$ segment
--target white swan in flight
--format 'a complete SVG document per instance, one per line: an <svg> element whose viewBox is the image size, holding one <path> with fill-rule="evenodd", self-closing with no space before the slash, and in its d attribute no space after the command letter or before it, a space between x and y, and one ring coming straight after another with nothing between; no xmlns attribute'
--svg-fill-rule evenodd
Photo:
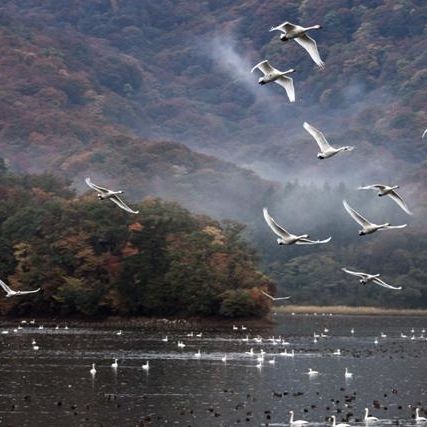
<svg viewBox="0 0 427 427"><path fill-rule="evenodd" d="M336 424L336 416L334 415L331 416L332 420L332 427L350 427L350 424L344 423L340 423Z"/></svg>
<svg viewBox="0 0 427 427"><path fill-rule="evenodd" d="M85 180L87 185L98 193L99 200L109 199L118 206L122 209L130 213L138 215L139 211L135 211L128 207L124 202L118 195L123 193L123 191L113 191L100 186L96 185L91 181L88 176Z"/></svg>
<svg viewBox="0 0 427 427"><path fill-rule="evenodd" d="M383 196L389 196L394 202L398 204L400 208L410 215L414 215L409 209L407 205L400 195L395 191L399 187L398 185L394 186L389 186L381 184L375 184L371 185L358 187L359 190L378 190L378 196L382 197Z"/></svg>
<svg viewBox="0 0 427 427"><path fill-rule="evenodd" d="M262 289L261 292L262 293L266 296L273 301L277 301L286 300L291 298L290 296L284 297L274 297L269 294L268 293L263 291Z"/></svg>
<svg viewBox="0 0 427 427"><path fill-rule="evenodd" d="M331 146L326 139L323 133L306 122L304 122L303 126L306 131L314 138L318 145L321 151L317 155L317 159L324 159L329 158L335 155L340 152L345 151L350 151L354 150L354 146L344 146L337 148Z"/></svg>
<svg viewBox="0 0 427 427"><path fill-rule="evenodd" d="M267 208L263 207L263 212L265 220L274 233L278 236L277 243L280 245L289 245L293 244L302 245L308 245L328 243L331 239L331 237L324 240L310 240L308 234L300 235L299 236L291 234L286 230L277 224L274 220L269 214Z"/></svg>
<svg viewBox="0 0 427 427"><path fill-rule="evenodd" d="M270 31L279 31L284 33L280 35L280 39L285 42L286 41L293 39L308 52L312 60L322 69L324 68L324 63L321 59L318 50L317 46L316 41L306 34L307 31L317 29L321 29L321 25L316 25L309 27L303 27L293 24L289 22L285 22L275 27L271 27Z"/></svg>
<svg viewBox="0 0 427 427"><path fill-rule="evenodd" d="M359 235L361 236L373 233L378 230L397 229L404 228L408 225L406 224L395 226L390 225L390 223L386 223L378 225L370 222L356 211L348 205L345 199L343 202L344 207L349 214L358 224L362 226L362 230L359 230Z"/></svg>
<svg viewBox="0 0 427 427"><path fill-rule="evenodd" d="M386 283L381 279L379 278L381 274L376 274L374 275L361 272L357 272L350 270L346 268L342 268L342 270L348 274L361 278L359 280L362 285L366 285L367 283L372 282L376 284L385 288L396 290L400 290L403 288L401 287L395 287L390 285Z"/></svg>
<svg viewBox="0 0 427 427"><path fill-rule="evenodd" d="M255 65L250 72L254 72L255 69L259 69L265 76L259 78L258 83L262 85L269 83L274 82L284 88L286 92L290 102L295 102L295 92L292 78L286 76L286 75L294 72L294 69L290 69L284 72L272 67L268 60L265 60Z"/></svg>
<svg viewBox="0 0 427 427"><path fill-rule="evenodd" d="M308 424L308 421L302 420L294 420L294 411L289 411L290 415L290 422L289 422L291 426L305 425Z"/></svg>
<svg viewBox="0 0 427 427"><path fill-rule="evenodd" d="M365 412L364 421L368 423L371 422L376 422L380 420L376 417L372 416L368 416L369 411L368 408L365 408Z"/></svg>
<svg viewBox="0 0 427 427"><path fill-rule="evenodd" d="M13 290L1 280L0 281L0 285L6 293L6 297L8 298L14 296L23 295L27 294L36 293L40 291L40 288L34 290L26 291L22 291L18 290L18 291Z"/></svg>

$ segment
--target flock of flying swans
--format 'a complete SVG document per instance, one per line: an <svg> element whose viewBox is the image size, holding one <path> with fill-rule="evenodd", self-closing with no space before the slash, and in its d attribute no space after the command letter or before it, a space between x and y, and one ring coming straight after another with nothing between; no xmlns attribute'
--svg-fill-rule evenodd
<svg viewBox="0 0 427 427"><path fill-rule="evenodd" d="M286 21L278 26L272 27L269 31L281 31L280 37L282 41L294 40L306 50L319 68L324 69L324 63L320 57L315 40L307 35L307 31L321 29L320 24L309 27L298 26ZM295 92L292 78L287 76L295 71L293 68L283 72L273 67L268 60L263 60L254 66L251 71L258 69L264 74L257 82L262 85L273 82L277 83L285 89L290 102L295 102ZM277 241L278 245L311 245L328 243L332 237L322 240L311 240L308 234L294 235L278 224L270 215L264 206L263 211L264 219L274 234L278 236ZM302 126L315 140L320 150L317 155L317 159L327 159L339 153L354 150L354 146L333 147L329 143L322 132L305 121ZM369 221L349 205L346 200L343 201L344 208L353 219L357 223L363 228L359 232L360 237L381 230L406 228L407 224L399 225L391 225L390 223L376 224ZM378 196L389 196L406 214L413 215L400 195L395 190L400 186L391 186L379 184L360 186L358 190L378 190ZM373 275L354 271L343 268L343 272L359 277L361 285L370 282L389 289L398 290L403 288L389 285L379 278L379 274ZM264 292L262 293L274 301L281 300L286 298L274 298ZM427 128L422 137L427 133Z"/></svg>

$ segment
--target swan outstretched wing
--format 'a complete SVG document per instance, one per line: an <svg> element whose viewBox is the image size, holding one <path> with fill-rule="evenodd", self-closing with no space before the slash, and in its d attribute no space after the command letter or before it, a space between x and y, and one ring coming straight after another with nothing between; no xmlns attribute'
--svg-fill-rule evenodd
<svg viewBox="0 0 427 427"><path fill-rule="evenodd" d="M400 290L403 288L401 287L395 287L388 284L379 278L376 278L372 281L375 283L381 286L389 289Z"/></svg>
<svg viewBox="0 0 427 427"><path fill-rule="evenodd" d="M269 31L280 31L284 33L294 30L302 27L297 26L286 21L286 22L274 27L275 26L271 27Z"/></svg>
<svg viewBox="0 0 427 427"><path fill-rule="evenodd" d="M0 281L0 287L4 289L3 290L7 293L9 293L13 292L12 289L1 280Z"/></svg>
<svg viewBox="0 0 427 427"><path fill-rule="evenodd" d="M388 195L392 200L398 204L400 208L408 214L410 215L414 215L413 214L409 209L407 205L400 195L395 191L393 190L392 192L388 193Z"/></svg>
<svg viewBox="0 0 427 427"><path fill-rule="evenodd" d="M306 34L304 32L304 34L300 36L295 38L294 40L307 51L312 59L316 64L318 66L322 69L324 69L325 65L323 61L321 59L318 50L317 46L316 41Z"/></svg>
<svg viewBox="0 0 427 427"><path fill-rule="evenodd" d="M402 229L408 226L406 225L408 224L403 224L401 225L392 225L388 226L385 228L380 228L379 231L390 229Z"/></svg>
<svg viewBox="0 0 427 427"><path fill-rule="evenodd" d="M314 138L318 145L321 151L324 152L329 150L332 148L331 146L326 139L323 133L306 122L304 122L303 126L306 131Z"/></svg>
<svg viewBox="0 0 427 427"><path fill-rule="evenodd" d="M380 184L372 184L374 185L362 186L358 187L358 190L385 190L383 189L388 188L384 185Z"/></svg>
<svg viewBox="0 0 427 427"><path fill-rule="evenodd" d="M269 215L267 208L263 207L263 213L265 220L269 226L275 234L283 239L288 239L293 236L286 230L277 224L273 218Z"/></svg>
<svg viewBox="0 0 427 427"><path fill-rule="evenodd" d="M365 273L361 272L357 272L350 270L349 271L346 267L342 268L342 272L343 271L351 275L359 277L365 277L368 275Z"/></svg>
<svg viewBox="0 0 427 427"><path fill-rule="evenodd" d="M295 92L292 78L284 76L282 76L277 79L274 82L284 88L290 101L291 102L295 102Z"/></svg>
<svg viewBox="0 0 427 427"><path fill-rule="evenodd" d="M251 70L251 72L254 72L255 69L259 69L264 75L277 71L274 67L272 67L268 60L264 60L254 66Z"/></svg>
<svg viewBox="0 0 427 427"><path fill-rule="evenodd" d="M310 245L319 244L323 244L327 243L331 241L331 237L328 238L323 240L312 240L307 238L303 238L297 241L295 244L300 245Z"/></svg>
<svg viewBox="0 0 427 427"><path fill-rule="evenodd" d="M348 205L348 203L344 199L343 204L346 210L354 220L355 221L363 227L367 227L373 225L369 221L352 208Z"/></svg>
<svg viewBox="0 0 427 427"><path fill-rule="evenodd" d="M424 139L425 135L427 135L427 129L425 129L422 135L422 139Z"/></svg>
<svg viewBox="0 0 427 427"><path fill-rule="evenodd" d="M285 300L292 298L290 296L284 297L279 297L277 298L272 296L266 292L262 290L261 289L261 293L262 293L269 298L274 301Z"/></svg>
<svg viewBox="0 0 427 427"><path fill-rule="evenodd" d="M118 195L114 195L109 199L122 209L130 213L134 214L138 214L139 212L140 211L135 211L133 210L128 206L126 204Z"/></svg>
<svg viewBox="0 0 427 427"><path fill-rule="evenodd" d="M38 289L26 291L19 291L19 294L23 295L26 294L36 293L40 291L40 288L38 288Z"/></svg>
<svg viewBox="0 0 427 427"><path fill-rule="evenodd" d="M90 177L87 177L85 180L85 181L88 186L96 191L103 192L108 192L111 191L103 187L101 187L95 184L91 181Z"/></svg>

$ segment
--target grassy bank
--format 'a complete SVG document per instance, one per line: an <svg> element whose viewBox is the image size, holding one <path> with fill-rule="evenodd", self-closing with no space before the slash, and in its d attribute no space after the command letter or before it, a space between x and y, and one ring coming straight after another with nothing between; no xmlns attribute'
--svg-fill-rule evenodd
<svg viewBox="0 0 427 427"><path fill-rule="evenodd" d="M311 314L320 314L327 313L346 315L378 315L401 316L427 316L427 309L396 309L376 307L366 306L355 307L342 305L332 306L307 306L287 305L285 306L278 306L273 308L274 312L282 313Z"/></svg>

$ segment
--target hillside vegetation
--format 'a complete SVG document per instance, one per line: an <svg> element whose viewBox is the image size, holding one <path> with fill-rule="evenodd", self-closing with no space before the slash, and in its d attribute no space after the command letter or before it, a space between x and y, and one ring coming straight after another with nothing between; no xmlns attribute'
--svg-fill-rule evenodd
<svg viewBox="0 0 427 427"><path fill-rule="evenodd" d="M18 315L25 314L99 316L113 315L132 316L152 315L161 316L213 316L236 317L260 316L268 312L269 304L259 288L275 290L273 282L256 269L254 253L241 238L242 226L229 222L221 224L205 216L194 216L177 204L164 202L158 199L149 199L138 205L141 214L134 216L127 214L108 201L101 203L93 193L77 199L67 185L48 175L16 177L3 170L0 175L0 277L16 290L42 288L40 293L14 298L0 298L0 310L3 314Z"/></svg>
<svg viewBox="0 0 427 427"><path fill-rule="evenodd" d="M130 202L150 203L158 197L219 220L227 218L248 224L243 233L257 250L263 267L278 284L280 293L291 294L295 303L335 303L427 307L425 266L427 233L426 144L420 137L427 124L427 4L420 0L324 0L218 1L56 0L4 0L0 7L0 149L9 169L20 174L52 173L69 181L78 195L86 190L83 179L87 175L100 184L124 190ZM327 69L319 71L303 49L294 42L284 43L268 28L285 20L306 25L320 24L324 28L313 33ZM261 214L263 205L291 232L309 233L313 237L333 237L331 244L314 248L278 247ZM278 85L260 86L250 67L266 57L281 70L293 67L297 102L291 106ZM410 223L407 229L358 238L357 227L342 209L343 198L375 222ZM401 185L401 192L416 215L411 218L401 213L394 202L356 191L356 186L378 182ZM305 120L322 130L333 145L356 145L355 151L319 163L315 143L301 126ZM361 288L339 269L344 266L381 274L392 284L401 284L405 290L397 293L371 287Z"/></svg>

